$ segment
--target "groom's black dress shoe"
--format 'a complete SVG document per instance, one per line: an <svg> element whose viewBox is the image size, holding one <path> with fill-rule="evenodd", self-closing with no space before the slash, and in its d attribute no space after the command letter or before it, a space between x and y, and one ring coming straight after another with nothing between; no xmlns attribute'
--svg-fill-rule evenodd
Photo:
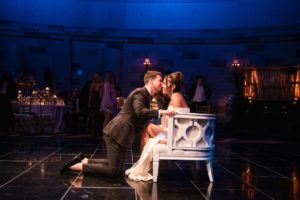
<svg viewBox="0 0 300 200"><path fill-rule="evenodd" d="M65 167L59 171L61 172L59 173L64 174L73 174L78 173L81 171L76 171L69 168L65 168Z"/></svg>
<svg viewBox="0 0 300 200"><path fill-rule="evenodd" d="M81 152L77 155L76 155L80 160L80 161L84 159L85 158L87 157Z"/></svg>
<svg viewBox="0 0 300 200"><path fill-rule="evenodd" d="M66 163L60 171L60 173L70 173L79 172L77 171L71 170L70 167L76 164L81 162L81 159L82 161L85 157L85 155L84 154L80 152L80 153L73 158L70 162Z"/></svg>

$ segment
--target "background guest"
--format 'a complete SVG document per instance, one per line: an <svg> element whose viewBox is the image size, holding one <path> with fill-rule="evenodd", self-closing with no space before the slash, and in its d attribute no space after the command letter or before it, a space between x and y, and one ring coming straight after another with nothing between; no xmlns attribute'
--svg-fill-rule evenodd
<svg viewBox="0 0 300 200"><path fill-rule="evenodd" d="M81 112L84 117L87 117L88 115L89 110L88 109L89 99L90 87L92 83L92 80L87 80L83 86L80 93L80 106Z"/></svg>
<svg viewBox="0 0 300 200"><path fill-rule="evenodd" d="M114 77L111 71L107 71L109 72L106 72L103 90L103 97L101 103L100 112L101 110L104 114L103 127L104 128L107 124L112 118L116 113L117 105L116 99L117 95L116 84Z"/></svg>
<svg viewBox="0 0 300 200"><path fill-rule="evenodd" d="M199 112L200 105L201 106L206 106L209 104L207 103L211 95L211 91L208 85L204 83L204 80L202 76L197 76L196 83L191 86L188 93L191 102L190 109L191 107L191 112Z"/></svg>
<svg viewBox="0 0 300 200"><path fill-rule="evenodd" d="M11 104L11 101L16 99L17 93L17 89L16 82L12 79L11 74L9 71L5 71L2 76L0 82L0 108L1 112L0 117L0 129L4 130L5 131L9 131L13 129L14 125L14 121L13 112Z"/></svg>
<svg viewBox="0 0 300 200"><path fill-rule="evenodd" d="M99 135L101 130L102 130L102 115L100 112L100 106L103 94L103 80L101 75L97 73L95 73L93 77L93 78L92 82L90 86L89 97L88 105L89 115L89 122L90 130L92 135L97 136Z"/></svg>
<svg viewBox="0 0 300 200"><path fill-rule="evenodd" d="M75 132L79 130L79 118L81 114L81 110L80 95L80 91L78 88L74 88L71 95L69 99L68 105L71 107L71 111L69 117L69 127L70 127L72 132Z"/></svg>

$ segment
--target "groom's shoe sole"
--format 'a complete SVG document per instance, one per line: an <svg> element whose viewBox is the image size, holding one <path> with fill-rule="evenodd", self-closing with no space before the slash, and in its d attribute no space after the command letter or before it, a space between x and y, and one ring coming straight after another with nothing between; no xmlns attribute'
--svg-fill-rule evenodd
<svg viewBox="0 0 300 200"><path fill-rule="evenodd" d="M60 173L73 173L78 171L71 170L70 167L76 164L81 162L81 159L82 161L85 157L85 155L84 154L80 152L79 154L74 157L71 161L64 165L62 169L61 168Z"/></svg>
<svg viewBox="0 0 300 200"><path fill-rule="evenodd" d="M60 173L67 173L71 171L70 167L76 164L81 162L78 157L75 158L71 160L71 161L64 165L62 169L61 168Z"/></svg>

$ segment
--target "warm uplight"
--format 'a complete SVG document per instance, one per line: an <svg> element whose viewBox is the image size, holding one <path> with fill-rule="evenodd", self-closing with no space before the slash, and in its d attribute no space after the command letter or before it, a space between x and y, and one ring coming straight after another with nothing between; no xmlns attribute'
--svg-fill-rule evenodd
<svg viewBox="0 0 300 200"><path fill-rule="evenodd" d="M150 59L149 58L145 58L144 63L145 66L149 65L147 66L151 65Z"/></svg>
<svg viewBox="0 0 300 200"><path fill-rule="evenodd" d="M296 172L294 170L292 173L292 180L293 180L292 184L292 188L293 198L291 199L299 199L296 197L299 197L299 183Z"/></svg>
<svg viewBox="0 0 300 200"><path fill-rule="evenodd" d="M251 169L250 171L250 167L247 167L246 172L246 173L250 173Z"/></svg>
<svg viewBox="0 0 300 200"><path fill-rule="evenodd" d="M252 103L252 97L250 95L248 98L248 102L251 103Z"/></svg>
<svg viewBox="0 0 300 200"><path fill-rule="evenodd" d="M246 170L242 173L242 191L246 194L248 199L254 199L255 194L255 190L253 186L254 179L253 179L254 177L253 172L251 170L250 166L247 166Z"/></svg>
<svg viewBox="0 0 300 200"><path fill-rule="evenodd" d="M148 71L151 64L151 63L149 58L145 58L144 63L143 63L145 67L145 70Z"/></svg>
<svg viewBox="0 0 300 200"><path fill-rule="evenodd" d="M18 93L17 98L20 99L22 98L22 91L20 90L18 90Z"/></svg>
<svg viewBox="0 0 300 200"><path fill-rule="evenodd" d="M240 67L240 63L239 63L238 59L234 59L232 65L233 69L235 70L239 68Z"/></svg>
<svg viewBox="0 0 300 200"><path fill-rule="evenodd" d="M296 74L296 76L294 76L294 80L295 80L294 82L296 83L294 89L294 97L300 97L300 70L298 67Z"/></svg>
<svg viewBox="0 0 300 200"><path fill-rule="evenodd" d="M298 98L295 97L295 99L294 97L292 103L296 105L298 102Z"/></svg>

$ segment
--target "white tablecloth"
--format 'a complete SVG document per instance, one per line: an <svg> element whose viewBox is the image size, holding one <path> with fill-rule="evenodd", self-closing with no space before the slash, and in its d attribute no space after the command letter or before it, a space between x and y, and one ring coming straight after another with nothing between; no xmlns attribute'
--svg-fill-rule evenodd
<svg viewBox="0 0 300 200"><path fill-rule="evenodd" d="M63 105L41 105L33 104L35 105L17 104L17 111L15 114L17 122L16 125L19 126L15 128L25 132L41 132L52 133L52 132L56 133L65 131L65 124L64 115L70 111L70 107Z"/></svg>

